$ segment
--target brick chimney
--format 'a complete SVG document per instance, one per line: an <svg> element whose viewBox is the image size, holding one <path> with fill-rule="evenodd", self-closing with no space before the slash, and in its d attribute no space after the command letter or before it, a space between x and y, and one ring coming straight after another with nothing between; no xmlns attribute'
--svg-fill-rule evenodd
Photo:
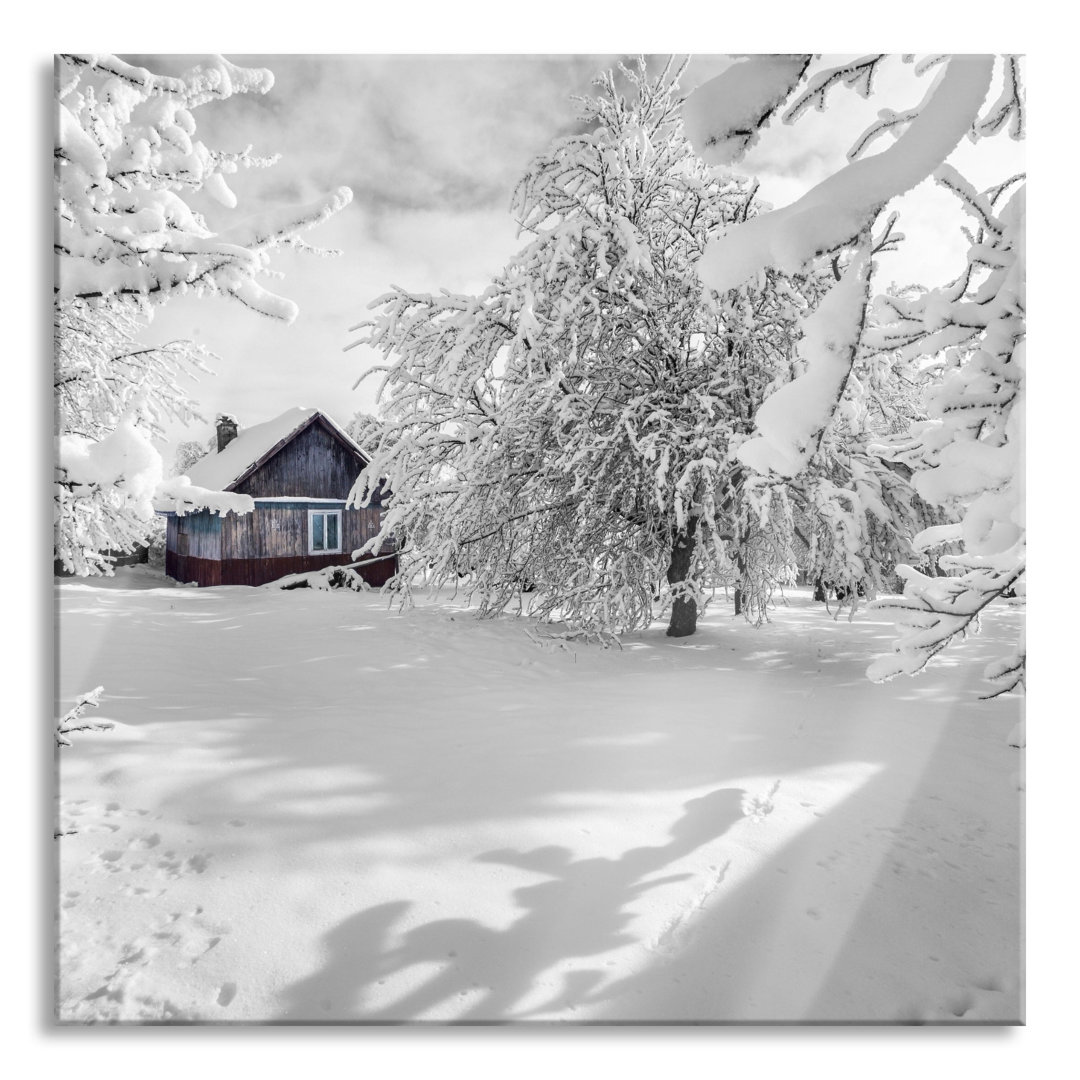
<svg viewBox="0 0 1080 1080"><path fill-rule="evenodd" d="M218 453L222 452L225 448L238 434L238 425L235 418L226 414L221 414L216 417L217 443L217 449Z"/></svg>

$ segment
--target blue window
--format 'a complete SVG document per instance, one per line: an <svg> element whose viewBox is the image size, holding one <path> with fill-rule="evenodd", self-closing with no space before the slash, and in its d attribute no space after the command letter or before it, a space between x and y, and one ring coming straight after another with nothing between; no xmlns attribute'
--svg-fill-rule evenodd
<svg viewBox="0 0 1080 1080"><path fill-rule="evenodd" d="M310 554L340 553L342 549L341 524L341 510L311 510L308 514L308 535L309 543L308 550Z"/></svg>

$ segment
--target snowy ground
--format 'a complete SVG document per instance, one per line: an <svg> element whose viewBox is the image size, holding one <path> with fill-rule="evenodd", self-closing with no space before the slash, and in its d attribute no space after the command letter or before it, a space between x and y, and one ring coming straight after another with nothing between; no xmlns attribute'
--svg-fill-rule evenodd
<svg viewBox="0 0 1080 1080"><path fill-rule="evenodd" d="M1018 630L1018 614L1004 611L922 677L875 687L862 674L893 629L869 614L835 622L801 589L759 630L717 605L692 639L667 640L661 626L624 639L624 650L534 644L520 621L480 622L445 598L402 614L377 595L174 586L138 567L110 581L58 585L60 704L101 683L106 691L94 718L116 722L114 731L80 735L59 755L59 1017L66 1021L522 1021L1019 1021L1022 1017L1020 753L1006 744L1021 709L1017 698L979 702L983 659Z"/></svg>

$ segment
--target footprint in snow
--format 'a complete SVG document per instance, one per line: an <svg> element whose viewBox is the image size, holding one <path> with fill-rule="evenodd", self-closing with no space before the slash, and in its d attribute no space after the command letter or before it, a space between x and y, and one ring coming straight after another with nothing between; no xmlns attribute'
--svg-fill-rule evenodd
<svg viewBox="0 0 1080 1080"><path fill-rule="evenodd" d="M197 853L185 859L178 857L175 851L170 850L163 853L162 857L156 864L159 874L169 879L175 879L190 873L203 874L207 868L211 856L207 853Z"/></svg>

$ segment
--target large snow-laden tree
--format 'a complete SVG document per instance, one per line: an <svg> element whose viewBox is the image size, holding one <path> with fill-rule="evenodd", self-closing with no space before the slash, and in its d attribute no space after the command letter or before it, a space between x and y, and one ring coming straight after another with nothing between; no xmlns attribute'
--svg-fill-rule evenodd
<svg viewBox="0 0 1080 1080"><path fill-rule="evenodd" d="M1024 135L1025 105L1018 57L940 55L900 58L918 75L933 74L921 104L901 111L882 109L873 125L855 139L845 166L790 205L732 227L712 244L702 260L701 275L719 292L734 287L771 267L794 273L824 256L848 261L848 269L836 288L836 315L816 346L812 339L829 299L807 319L807 372L772 396L758 413L757 436L740 449L741 460L763 476L797 476L811 464L841 399L852 367L863 352L899 350L908 356L943 357L944 380L928 394L929 417L884 453L914 470L913 482L921 497L956 514L960 523L925 529L912 539L924 550L945 541L962 543L963 553L940 558L955 576L932 577L901 566L906 583L904 599L879 602L895 612L904 631L892 656L876 662L868 673L878 679L917 671L952 640L977 627L979 612L1001 595L1024 595L1023 455L1024 295L1024 177L1008 178L979 193L946 160L964 138L979 140L1005 131L1015 140ZM783 122L795 122L808 107L824 109L834 88L846 84L867 97L882 66L897 59L877 54L816 71L812 55L744 58L698 90L687 103L688 127L695 146L713 163L736 161L787 102ZM966 264L954 280L913 297L887 297L877 309L884 326L865 334L868 289L855 287L864 274L868 236L883 208L930 176L956 194L974 222ZM988 673L1008 690L1023 684L1023 642L1014 654L993 665ZM885 150L869 156L865 152L884 135L895 139Z"/></svg>
<svg viewBox="0 0 1080 1080"><path fill-rule="evenodd" d="M692 153L681 132L677 78L669 65L658 78L627 69L628 97L609 73L596 97L583 103L589 133L564 139L535 161L515 194L514 211L530 241L480 295L416 295L399 288L374 303L382 312L365 325L362 341L382 351L389 362L382 387L383 436L353 496L358 502L383 477L392 495L383 530L405 538L403 584L418 564L437 582L463 575L463 586L479 598L482 612L498 612L529 589L534 613L590 629L620 631L649 623L658 591L671 613L670 634L692 633L706 585L732 570L743 468L735 456L768 386L791 370L797 320L813 299L816 277L800 284L776 271L712 304L694 268L706 244L723 226L754 214L752 183L715 174Z"/></svg>
<svg viewBox="0 0 1080 1080"><path fill-rule="evenodd" d="M67 54L57 57L56 206L54 321L56 426L58 435L55 556L68 571L83 574L109 571L111 558L103 552L128 550L145 537L156 493L161 507L191 508L202 494L174 483L158 490L163 466L152 441L165 417L186 420L198 417L181 381L205 369L205 353L184 341L147 349L138 340L156 305L186 291L231 298L261 314L288 323L297 316L296 304L263 287L272 252L285 247L309 248L301 234L347 205L352 194L343 187L314 204L245 217L217 232L198 208L201 199L229 211L238 203L225 178L242 168L272 164L274 159L254 157L250 148L235 153L212 150L195 137L195 109L240 93L266 93L274 83L270 71L237 67L218 56L177 77L162 77L107 55ZM241 500L204 496L215 509L246 509Z"/></svg>

